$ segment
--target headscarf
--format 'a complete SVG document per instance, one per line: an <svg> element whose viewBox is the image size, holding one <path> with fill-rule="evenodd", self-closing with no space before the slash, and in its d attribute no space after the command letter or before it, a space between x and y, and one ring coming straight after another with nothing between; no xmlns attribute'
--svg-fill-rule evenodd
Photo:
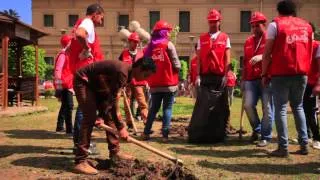
<svg viewBox="0 0 320 180"><path fill-rule="evenodd" d="M168 34L169 30L165 29L157 31L156 31L152 33L150 42L147 47L145 54L146 57L151 57L152 55L152 50L154 46L167 40L168 40Z"/></svg>

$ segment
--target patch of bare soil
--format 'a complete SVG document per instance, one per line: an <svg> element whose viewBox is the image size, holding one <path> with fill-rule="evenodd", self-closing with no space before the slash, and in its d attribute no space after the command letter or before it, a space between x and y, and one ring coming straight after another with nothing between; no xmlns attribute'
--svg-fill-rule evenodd
<svg viewBox="0 0 320 180"><path fill-rule="evenodd" d="M181 122L182 123L189 122L191 118L189 117L173 117L171 120L171 122ZM156 121L162 121L162 116L159 115L156 119Z"/></svg>
<svg viewBox="0 0 320 180"><path fill-rule="evenodd" d="M179 124L181 125L173 124L170 129L170 134L176 134L182 137L186 137L188 134L188 127L187 125Z"/></svg>
<svg viewBox="0 0 320 180"><path fill-rule="evenodd" d="M106 174L108 178L113 179L124 179L122 180L131 179L147 180L160 179L183 180L193 180L197 179L191 172L191 171L183 167L170 164L166 164L157 162L156 163L152 163L148 161L139 161L141 160L130 161L124 160L113 163L109 160L103 161L102 160L98 163L97 168L100 172L101 175Z"/></svg>

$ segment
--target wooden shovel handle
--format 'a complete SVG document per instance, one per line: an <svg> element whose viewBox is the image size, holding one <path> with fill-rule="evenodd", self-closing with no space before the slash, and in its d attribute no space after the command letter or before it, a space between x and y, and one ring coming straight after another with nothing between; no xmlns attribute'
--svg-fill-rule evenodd
<svg viewBox="0 0 320 180"><path fill-rule="evenodd" d="M141 147L158 155L171 161L180 165L183 165L183 161L172 156L151 146L140 141L134 138L129 136L127 139L127 141ZM118 132L112 128L104 124L99 124L98 127L105 129L107 131L116 135L118 135Z"/></svg>
<svg viewBox="0 0 320 180"><path fill-rule="evenodd" d="M129 116L129 118L132 124L133 130L136 135L138 132L136 125L134 121L134 120L130 107L127 96L125 90L122 90L123 95L125 104L124 105L126 106L129 113L130 118Z"/></svg>

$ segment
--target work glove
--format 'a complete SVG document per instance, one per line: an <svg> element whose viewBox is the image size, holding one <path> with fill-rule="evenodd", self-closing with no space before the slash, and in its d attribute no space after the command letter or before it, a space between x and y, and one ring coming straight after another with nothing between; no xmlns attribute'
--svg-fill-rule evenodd
<svg viewBox="0 0 320 180"><path fill-rule="evenodd" d="M200 88L201 80L200 76L197 76L195 83L195 84L198 88L199 86Z"/></svg>
<svg viewBox="0 0 320 180"><path fill-rule="evenodd" d="M82 60L90 58L93 58L93 56L91 52L91 51L90 47L89 49L86 50L85 48L79 55L79 59Z"/></svg>
<svg viewBox="0 0 320 180"><path fill-rule="evenodd" d="M254 65L261 61L262 61L262 53L261 55L257 55L251 58L250 63L252 65Z"/></svg>

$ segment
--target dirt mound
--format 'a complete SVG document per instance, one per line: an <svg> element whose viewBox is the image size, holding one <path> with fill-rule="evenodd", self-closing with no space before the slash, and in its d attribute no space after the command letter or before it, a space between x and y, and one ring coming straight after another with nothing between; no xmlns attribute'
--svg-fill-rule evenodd
<svg viewBox="0 0 320 180"><path fill-rule="evenodd" d="M185 125L172 125L172 127L170 129L170 134L177 134L182 137L188 136L187 135L188 127Z"/></svg>
<svg viewBox="0 0 320 180"><path fill-rule="evenodd" d="M171 122L181 122L181 123L185 122L189 122L191 118L189 117L173 117L171 120ZM158 118L157 116L156 121L162 121L162 116L158 115Z"/></svg>
<svg viewBox="0 0 320 180"><path fill-rule="evenodd" d="M171 164L157 163L146 162L138 160L132 161L126 161L124 160L113 163L108 160L104 161L100 161L97 167L101 173L103 171L108 171L111 175L111 179L124 179L122 180L131 179L147 180L156 179L162 179L183 180L193 180L197 179L189 170L180 166L176 166Z"/></svg>

